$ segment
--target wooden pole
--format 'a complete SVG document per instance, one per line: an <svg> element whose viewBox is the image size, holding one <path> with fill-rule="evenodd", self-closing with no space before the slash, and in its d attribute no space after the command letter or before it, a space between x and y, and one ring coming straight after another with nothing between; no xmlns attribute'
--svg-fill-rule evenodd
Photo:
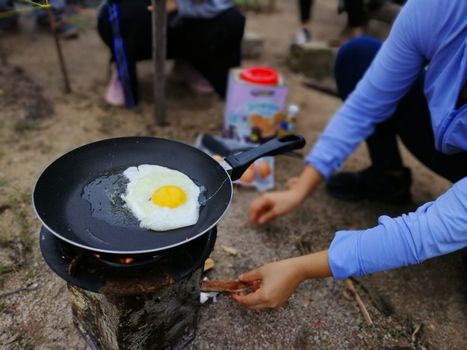
<svg viewBox="0 0 467 350"><path fill-rule="evenodd" d="M71 93L71 89L67 71L65 61L62 52L60 42L57 31L57 24L55 16L52 9L48 8L49 19L51 30L53 34L55 44L59 60L59 62L64 82L64 89L65 93Z"/></svg>
<svg viewBox="0 0 467 350"><path fill-rule="evenodd" d="M153 41L152 45L153 51L154 77L153 85L154 109L154 118L158 125L164 125L166 122L165 87L165 75L166 47L166 0L152 0L152 6L153 10L152 17L153 22L152 25L152 35Z"/></svg>
<svg viewBox="0 0 467 350"><path fill-rule="evenodd" d="M4 47L1 40L1 33L0 35L0 62L2 66L6 66L8 63L6 52L4 49Z"/></svg>

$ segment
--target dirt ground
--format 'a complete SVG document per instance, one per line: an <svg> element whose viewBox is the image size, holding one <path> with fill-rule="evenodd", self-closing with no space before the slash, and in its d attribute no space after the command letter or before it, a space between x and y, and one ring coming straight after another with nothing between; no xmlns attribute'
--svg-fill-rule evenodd
<svg viewBox="0 0 467 350"><path fill-rule="evenodd" d="M30 202L31 192L36 179L44 167L63 153L80 145L103 138L132 135L151 135L193 142L199 132L220 133L224 103L214 96L198 96L179 83L169 81L168 100L169 127L156 127L152 116L150 63L140 64L140 73L143 98L141 105L131 111L107 106L101 101L107 78L108 53L95 32L95 9L79 9L72 19L81 29L79 40L62 42L74 93L65 96L52 38L46 31L26 29L0 37L8 62L0 67L0 349L89 349L73 326L64 281L55 275L43 261L38 246L39 221L35 218ZM463 294L461 255L457 253L428 261L421 265L356 279L355 284L374 322L372 326L367 325L356 305L344 297L344 282L331 279L309 281L301 285L285 307L272 311L249 311L237 305L228 296L220 295L216 301L203 304L196 338L191 346L195 349L467 349L467 309ZM259 193L245 188L236 188L231 208L218 227L218 240L212 256L217 265L208 274L209 278L230 279L262 263L327 248L336 230L372 227L380 214L394 215L409 211L435 198L449 187L449 183L427 170L405 152L403 156L414 172L413 203L404 207L388 206L366 202L342 203L327 196L322 188L297 211L263 228L248 224L246 207ZM327 121L340 104L340 100L303 87L303 76L289 72L285 64L288 46L296 24L296 9L286 0L281 0L275 13L270 14L247 12L247 29L265 35L264 54L258 59L245 61L244 65L267 64L278 68L285 76L290 88L288 101L300 105L298 128L308 141L307 152ZM335 2L320 0L315 7L313 30L315 39L332 39L339 35L346 19L337 16ZM302 162L293 158L277 157L277 187L301 170ZM368 164L366 150L361 146L345 165L346 169L358 169ZM221 249L223 245L235 248L240 253L234 256ZM6 293L28 288L12 294Z"/></svg>

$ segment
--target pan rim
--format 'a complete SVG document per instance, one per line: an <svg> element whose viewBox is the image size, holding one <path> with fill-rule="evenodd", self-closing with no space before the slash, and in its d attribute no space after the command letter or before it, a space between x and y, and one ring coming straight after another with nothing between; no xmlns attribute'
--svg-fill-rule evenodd
<svg viewBox="0 0 467 350"><path fill-rule="evenodd" d="M190 147L196 149L194 146L180 141L157 137L147 136L125 136L119 137L101 139L96 141L81 145L70 150L60 156L47 165L42 171L35 182L32 193L32 206L37 218L47 230L58 238L70 244L90 251L97 252L122 255L127 254L143 254L156 252L171 249L189 242L212 230L223 217L231 205L233 196L233 182L228 172L222 165L218 164L218 165L225 173L229 181L225 181L218 189L222 188L226 183L230 183L230 195L227 206L219 217L211 226L199 233L189 238L171 245L166 246L159 248L144 250L138 250L124 251L110 250L98 248L93 248L86 245L78 243L64 237L47 225L37 210L34 198L35 196L37 185L44 173L50 166L69 153L84 147L86 147L94 144L111 140L128 139L153 139L173 142L182 144ZM145 230L147 231L157 233L157 231ZM204 153L204 152L198 149L198 151Z"/></svg>

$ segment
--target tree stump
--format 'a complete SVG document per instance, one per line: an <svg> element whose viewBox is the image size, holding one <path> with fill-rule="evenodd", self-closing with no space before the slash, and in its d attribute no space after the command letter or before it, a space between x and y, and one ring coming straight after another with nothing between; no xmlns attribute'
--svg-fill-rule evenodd
<svg viewBox="0 0 467 350"><path fill-rule="evenodd" d="M151 292L125 295L125 285L119 293L115 286L103 293L94 293L69 284L68 288L71 301L74 323L93 349L112 350L129 349L133 350L160 349L181 349L194 339L198 319L200 287L202 275L202 266L190 276L178 282L167 278L166 284L155 290L150 288Z"/></svg>

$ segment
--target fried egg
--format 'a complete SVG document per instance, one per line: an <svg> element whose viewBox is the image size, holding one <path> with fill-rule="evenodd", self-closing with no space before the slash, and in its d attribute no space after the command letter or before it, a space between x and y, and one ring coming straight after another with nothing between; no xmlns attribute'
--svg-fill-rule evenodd
<svg viewBox="0 0 467 350"><path fill-rule="evenodd" d="M140 227L157 231L164 231L193 225L197 223L199 216L199 209L200 205L198 199L200 192L199 187L186 175L176 170L171 169L161 166L144 164L137 167L131 167L122 172L129 181L126 188L126 192L122 196L127 206L140 223Z"/></svg>

